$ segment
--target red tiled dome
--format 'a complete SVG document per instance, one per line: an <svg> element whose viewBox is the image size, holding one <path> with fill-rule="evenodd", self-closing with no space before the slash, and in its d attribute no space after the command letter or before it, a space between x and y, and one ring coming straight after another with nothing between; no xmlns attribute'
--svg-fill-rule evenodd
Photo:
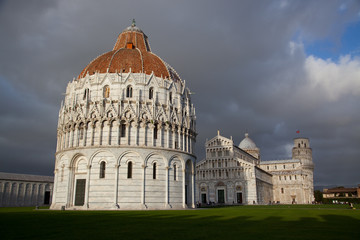
<svg viewBox="0 0 360 240"><path fill-rule="evenodd" d="M151 51L147 36L133 23L130 27L126 28L118 37L114 47L112 51L103 54L96 58L87 65L78 76L78 78L82 78L86 76L86 74L92 75L96 72L104 73L108 72L112 73L119 72L123 72L127 73L130 72L130 67L132 73L143 73L150 74L154 71L154 75L158 77L169 78L175 81L179 80L179 77L172 67L166 63L159 57L151 52Z"/></svg>

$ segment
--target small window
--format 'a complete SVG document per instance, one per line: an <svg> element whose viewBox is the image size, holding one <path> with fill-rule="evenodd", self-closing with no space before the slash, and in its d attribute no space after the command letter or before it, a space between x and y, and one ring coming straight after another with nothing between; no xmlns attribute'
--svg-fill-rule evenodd
<svg viewBox="0 0 360 240"><path fill-rule="evenodd" d="M226 172L226 177L229 177L228 172Z"/></svg>
<svg viewBox="0 0 360 240"><path fill-rule="evenodd" d="M295 167L294 163L293 165L292 165L294 169Z"/></svg>
<svg viewBox="0 0 360 240"><path fill-rule="evenodd" d="M218 162L218 167L221 167L221 162Z"/></svg>
<svg viewBox="0 0 360 240"><path fill-rule="evenodd" d="M212 167L214 168L215 167L215 163L213 161L212 163Z"/></svg>
<svg viewBox="0 0 360 240"><path fill-rule="evenodd" d="M153 88L152 86L149 90L149 99L153 99Z"/></svg>
<svg viewBox="0 0 360 240"><path fill-rule="evenodd" d="M294 176L295 180L297 179L296 175Z"/></svg>
<svg viewBox="0 0 360 240"><path fill-rule="evenodd" d="M104 85L103 92L103 97L105 98L109 98L110 94L110 88L107 84L105 87Z"/></svg>
<svg viewBox="0 0 360 240"><path fill-rule="evenodd" d="M127 179L128 177L128 179L132 178L132 162L128 162Z"/></svg>
<svg viewBox="0 0 360 240"><path fill-rule="evenodd" d="M298 143L298 147L300 148L300 143Z"/></svg>
<svg viewBox="0 0 360 240"><path fill-rule="evenodd" d="M240 166L240 162L237 161L237 166Z"/></svg>
<svg viewBox="0 0 360 240"><path fill-rule="evenodd" d="M153 163L153 179L156 179L156 172L157 164L155 163Z"/></svg>
<svg viewBox="0 0 360 240"><path fill-rule="evenodd" d="M106 164L103 160L100 165L100 178L105 178L105 172Z"/></svg>
<svg viewBox="0 0 360 240"><path fill-rule="evenodd" d="M286 168L284 164L283 166L284 170Z"/></svg>
<svg viewBox="0 0 360 240"><path fill-rule="evenodd" d="M283 194L284 193L284 189L282 187L281 189L281 193Z"/></svg>
<svg viewBox="0 0 360 240"><path fill-rule="evenodd" d="M277 169L277 166L275 164L274 168Z"/></svg>
<svg viewBox="0 0 360 240"><path fill-rule="evenodd" d="M123 123L121 123L121 137L125 137L126 135L126 125Z"/></svg>
<svg viewBox="0 0 360 240"><path fill-rule="evenodd" d="M286 180L286 176L284 176L284 180Z"/></svg>
<svg viewBox="0 0 360 240"><path fill-rule="evenodd" d="M269 170L269 166L267 166L267 170Z"/></svg>
<svg viewBox="0 0 360 240"><path fill-rule="evenodd" d="M169 102L172 103L172 92L170 92L169 95Z"/></svg>
<svg viewBox="0 0 360 240"><path fill-rule="evenodd" d="M222 155L222 151L218 151L218 156L221 157Z"/></svg>
<svg viewBox="0 0 360 240"><path fill-rule="evenodd" d="M305 149L306 147L306 142L304 145Z"/></svg>
<svg viewBox="0 0 360 240"><path fill-rule="evenodd" d="M221 177L221 171L219 171L219 177Z"/></svg>
<svg viewBox="0 0 360 240"><path fill-rule="evenodd" d="M215 178L215 172L213 170L213 178Z"/></svg>
<svg viewBox="0 0 360 240"><path fill-rule="evenodd" d="M281 176L279 176L279 180L281 180Z"/></svg>
<svg viewBox="0 0 360 240"><path fill-rule="evenodd" d="M205 177L205 173L203 173L203 180Z"/></svg>
<svg viewBox="0 0 360 240"><path fill-rule="evenodd" d="M127 86L126 93L126 97L128 98L132 98L133 92L133 90L131 86L129 86L131 85Z"/></svg>
<svg viewBox="0 0 360 240"><path fill-rule="evenodd" d="M176 166L175 164L173 168L174 174L174 181L176 181L177 177L176 173L177 171Z"/></svg>
<svg viewBox="0 0 360 240"><path fill-rule="evenodd" d="M291 176L289 176L289 180L292 180Z"/></svg>
<svg viewBox="0 0 360 240"><path fill-rule="evenodd" d="M85 99L89 97L89 90L87 87L84 91L83 98L83 100L87 100Z"/></svg>

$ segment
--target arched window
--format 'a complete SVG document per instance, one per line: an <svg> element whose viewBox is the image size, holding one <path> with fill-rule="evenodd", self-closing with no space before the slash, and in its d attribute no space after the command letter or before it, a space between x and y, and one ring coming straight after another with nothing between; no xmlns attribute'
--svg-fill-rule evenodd
<svg viewBox="0 0 360 240"><path fill-rule="evenodd" d="M173 168L174 174L174 180L175 182L177 177L176 174L176 166L175 164Z"/></svg>
<svg viewBox="0 0 360 240"><path fill-rule="evenodd" d="M156 139L157 139L158 128L157 124L155 124L153 132L153 138Z"/></svg>
<svg viewBox="0 0 360 240"><path fill-rule="evenodd" d="M105 87L104 85L103 92L103 97L105 98L109 98L110 94L110 88L107 84Z"/></svg>
<svg viewBox="0 0 360 240"><path fill-rule="evenodd" d="M128 165L127 178L132 178L132 162L130 162L132 161L128 162Z"/></svg>
<svg viewBox="0 0 360 240"><path fill-rule="evenodd" d="M298 147L300 148L300 143L298 143Z"/></svg>
<svg viewBox="0 0 360 240"><path fill-rule="evenodd" d="M281 193L283 194L284 193L284 189L282 187L281 189Z"/></svg>
<svg viewBox="0 0 360 240"><path fill-rule="evenodd" d="M128 98L132 98L132 92L133 90L131 86L129 86L131 85L127 86L126 93L126 97Z"/></svg>
<svg viewBox="0 0 360 240"><path fill-rule="evenodd" d="M121 137L125 137L126 135L126 127L125 123L121 123Z"/></svg>
<svg viewBox="0 0 360 240"><path fill-rule="evenodd" d="M169 102L172 103L172 92L170 92L169 95Z"/></svg>
<svg viewBox="0 0 360 240"><path fill-rule="evenodd" d="M84 100L89 97L89 89L87 88L84 90L83 99Z"/></svg>
<svg viewBox="0 0 360 240"><path fill-rule="evenodd" d="M98 177L102 178L105 178L105 174L106 162L104 161L103 160L100 164L100 176Z"/></svg>
<svg viewBox="0 0 360 240"><path fill-rule="evenodd" d="M305 149L306 147L306 142L304 145Z"/></svg>
<svg viewBox="0 0 360 240"><path fill-rule="evenodd" d="M149 99L153 99L153 88L152 86L149 90Z"/></svg>
<svg viewBox="0 0 360 240"><path fill-rule="evenodd" d="M84 137L84 123L80 123L79 128L80 133L79 134L79 139L83 139Z"/></svg>
<svg viewBox="0 0 360 240"><path fill-rule="evenodd" d="M156 172L157 164L155 163L153 163L153 179L156 179Z"/></svg>

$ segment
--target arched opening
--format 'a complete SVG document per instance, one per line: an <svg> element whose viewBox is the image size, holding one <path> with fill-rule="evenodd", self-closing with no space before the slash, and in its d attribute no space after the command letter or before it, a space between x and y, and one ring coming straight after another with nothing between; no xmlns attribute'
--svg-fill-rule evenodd
<svg viewBox="0 0 360 240"><path fill-rule="evenodd" d="M156 163L153 163L153 179L156 179L156 175L157 165Z"/></svg>
<svg viewBox="0 0 360 240"><path fill-rule="evenodd" d="M127 86L126 93L126 97L128 98L132 98L133 92L133 90L131 86L129 86L131 85Z"/></svg>
<svg viewBox="0 0 360 240"><path fill-rule="evenodd" d="M187 160L185 166L185 187L184 192L185 190L185 204L189 207L194 207L193 198L193 165L191 160Z"/></svg>
<svg viewBox="0 0 360 240"><path fill-rule="evenodd" d="M105 161L102 161L100 164L100 173L99 177L101 178L105 178L105 171L106 165Z"/></svg>
<svg viewBox="0 0 360 240"><path fill-rule="evenodd" d="M149 90L149 98L150 100L153 99L153 88L152 86Z"/></svg>
<svg viewBox="0 0 360 240"><path fill-rule="evenodd" d="M128 162L127 174L127 178L130 179L132 178L132 162L130 162L132 161Z"/></svg>

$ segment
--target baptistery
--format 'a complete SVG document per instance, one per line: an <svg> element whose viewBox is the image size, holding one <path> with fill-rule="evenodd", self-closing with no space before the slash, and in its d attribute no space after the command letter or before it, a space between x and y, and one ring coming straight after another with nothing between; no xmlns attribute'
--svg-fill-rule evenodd
<svg viewBox="0 0 360 240"><path fill-rule="evenodd" d="M194 146L196 138L196 122L195 109L191 101L191 93L176 71L172 67L151 51L148 38L134 22L117 36L118 37L112 50L97 57L88 64L75 79L69 82L66 89L65 98L60 107L57 131L57 144L55 158L55 176L52 209L147 209L194 208L194 167L196 160L194 153Z"/></svg>

